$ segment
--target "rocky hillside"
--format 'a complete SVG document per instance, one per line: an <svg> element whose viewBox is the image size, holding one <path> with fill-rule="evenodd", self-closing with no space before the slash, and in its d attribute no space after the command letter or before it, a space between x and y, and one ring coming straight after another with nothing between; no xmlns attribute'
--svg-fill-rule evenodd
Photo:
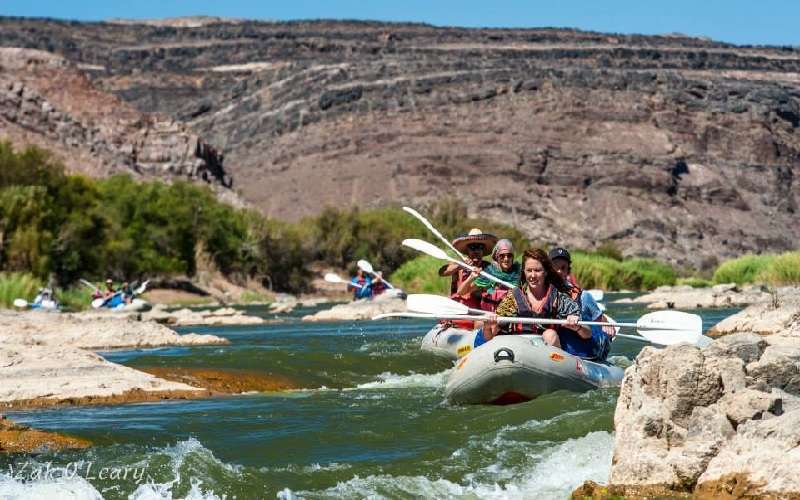
<svg viewBox="0 0 800 500"><path fill-rule="evenodd" d="M800 237L797 172L800 165L800 51L787 48L747 48L676 36L654 37L613 35L553 29L456 29L422 25L344 22L132 24L81 23L0 18L0 46L33 48L56 54L80 69L96 90L119 99L119 109L162 113L223 151L244 196L272 216L294 220L326 206L375 206L395 202L420 206L446 195L463 197L471 212L514 223L535 240L589 248L613 241L628 254L658 256L686 266L709 267L719 258L751 251L781 251L796 247Z"/></svg>

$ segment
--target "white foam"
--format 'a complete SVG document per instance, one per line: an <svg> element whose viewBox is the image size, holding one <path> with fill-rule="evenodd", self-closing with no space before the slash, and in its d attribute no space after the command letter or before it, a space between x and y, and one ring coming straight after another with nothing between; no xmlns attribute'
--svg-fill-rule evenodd
<svg viewBox="0 0 800 500"><path fill-rule="evenodd" d="M412 373L405 375L400 375L389 372L385 372L377 376L378 380L358 385L356 389L378 389L401 388L440 388L444 386L447 378L451 370L447 370L433 374L424 374Z"/></svg>
<svg viewBox="0 0 800 500"><path fill-rule="evenodd" d="M295 492L287 488L277 494L278 498L287 500L309 496L319 497L374 498L383 498L388 496L438 498L467 497L507 499L527 498L548 499L564 499L569 497L572 491L586 480L606 483L610 472L613 443L613 436L606 432L592 432L581 438L568 440L539 455L536 462L507 481L502 476L503 484L466 478L463 485L444 479L432 479L422 476L410 476L372 475L365 477L355 476L351 479L319 492ZM494 463L483 471L499 475L505 468L502 463Z"/></svg>
<svg viewBox="0 0 800 500"><path fill-rule="evenodd" d="M22 499L29 500L47 500L60 499L67 500L94 500L103 498L99 491L94 488L87 480L79 476L67 478L42 479L30 481L23 481L15 478L8 474L0 473L0 497L4 500Z"/></svg>

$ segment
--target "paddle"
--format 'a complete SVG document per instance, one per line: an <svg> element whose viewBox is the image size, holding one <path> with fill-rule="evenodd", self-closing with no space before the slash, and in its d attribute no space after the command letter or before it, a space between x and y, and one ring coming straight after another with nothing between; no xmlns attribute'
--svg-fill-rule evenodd
<svg viewBox="0 0 800 500"><path fill-rule="evenodd" d="M449 256L441 249L425 241L417 239L407 239L402 242L403 245L421 252L438 259L448 261L456 264L468 270L473 271L473 268L465 262L459 261ZM480 271L480 275L490 280L503 285L511 289L515 288L517 286L499 279L489 274L484 271Z"/></svg>
<svg viewBox="0 0 800 500"><path fill-rule="evenodd" d="M457 250L451 242L446 238L424 217L418 212L414 209L410 207L403 207L403 210L410 214L416 218L421 222L436 236L441 240L460 257L464 261L468 261L467 257Z"/></svg>
<svg viewBox="0 0 800 500"><path fill-rule="evenodd" d="M706 346L710 339L695 332L683 331L674 329L658 331L646 330L638 330L639 335L616 334L617 337L652 343L657 345L666 346L682 343L686 343L700 347ZM452 320L485 321L487 317L476 315L448 315L406 312L380 314L372 317L372 321L388 318L412 318L438 320ZM533 318L497 317L498 323L503 324L565 324L567 320L553 320ZM625 323L579 322L578 323L584 325L614 325L625 326ZM660 334L672 335L670 337L664 336Z"/></svg>
<svg viewBox="0 0 800 500"><path fill-rule="evenodd" d="M578 321L579 325L626 327L636 328L638 333L648 341L662 345L669 345L682 342L696 344L701 340L702 332L702 320L700 316L676 311L657 311L643 315L636 323ZM447 317L438 319L462 319L485 320L480 316L463 317L472 314L485 314L485 311L472 309L462 304L445 297L427 294L410 294L407 300L407 308L412 311L438 317L442 315L454 316L458 318ZM566 324L567 320L530 318L519 318L497 317L499 323L542 324ZM626 338L636 337L617 334Z"/></svg>
<svg viewBox="0 0 800 500"><path fill-rule="evenodd" d="M326 282L340 284L346 284L358 288L363 288L363 286L359 284L353 283L351 281L347 281L335 274L331 273L327 273L323 276Z"/></svg>
<svg viewBox="0 0 800 500"><path fill-rule="evenodd" d="M28 303L26 300L18 298L13 301L13 305L18 308L26 308L28 307Z"/></svg>
<svg viewBox="0 0 800 500"><path fill-rule="evenodd" d="M94 291L96 292L100 289L90 282L86 280L81 278L80 280L79 278L79 282L90 288Z"/></svg>
<svg viewBox="0 0 800 500"><path fill-rule="evenodd" d="M364 260L359 260L357 263L358 267L363 271L376 277L379 277L377 273L373 269L372 265L368 261ZM389 288L394 289L395 287L381 276L380 278Z"/></svg>

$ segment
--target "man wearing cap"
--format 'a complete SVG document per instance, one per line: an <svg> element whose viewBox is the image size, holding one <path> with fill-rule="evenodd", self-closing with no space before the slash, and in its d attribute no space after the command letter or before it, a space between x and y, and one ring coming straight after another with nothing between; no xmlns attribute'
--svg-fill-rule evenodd
<svg viewBox="0 0 800 500"><path fill-rule="evenodd" d="M498 238L491 234L485 233L477 228L472 228L467 235L456 238L452 243L457 250L467 255L469 264L475 268L483 270L490 265L483 258L496 243ZM453 263L449 263L439 268L439 276L451 276L451 299L455 300L472 308L479 308L481 301L480 292L476 290L463 295L459 294L459 289L463 283L469 279L472 272ZM463 327L471 328L471 325Z"/></svg>
<svg viewBox="0 0 800 500"><path fill-rule="evenodd" d="M562 277L569 288L569 293L572 299L577 302L581 309L581 320L588 321L606 322L610 321L602 312L591 294L584 292L576 283L575 277L571 273L571 257L568 251L562 247L556 247L551 249L548 255L553 265L554 270ZM592 326L591 346L582 346L594 352L583 354L598 359L605 359L610 348L610 340L617 333L613 327L606 327Z"/></svg>

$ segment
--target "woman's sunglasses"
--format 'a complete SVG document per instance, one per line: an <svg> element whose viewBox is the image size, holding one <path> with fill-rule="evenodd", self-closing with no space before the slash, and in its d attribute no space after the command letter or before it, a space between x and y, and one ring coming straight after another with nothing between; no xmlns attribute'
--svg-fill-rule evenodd
<svg viewBox="0 0 800 500"><path fill-rule="evenodd" d="M503 254L497 255L497 258L498 260L509 259L513 260L514 256L514 255L509 253L507 254Z"/></svg>

